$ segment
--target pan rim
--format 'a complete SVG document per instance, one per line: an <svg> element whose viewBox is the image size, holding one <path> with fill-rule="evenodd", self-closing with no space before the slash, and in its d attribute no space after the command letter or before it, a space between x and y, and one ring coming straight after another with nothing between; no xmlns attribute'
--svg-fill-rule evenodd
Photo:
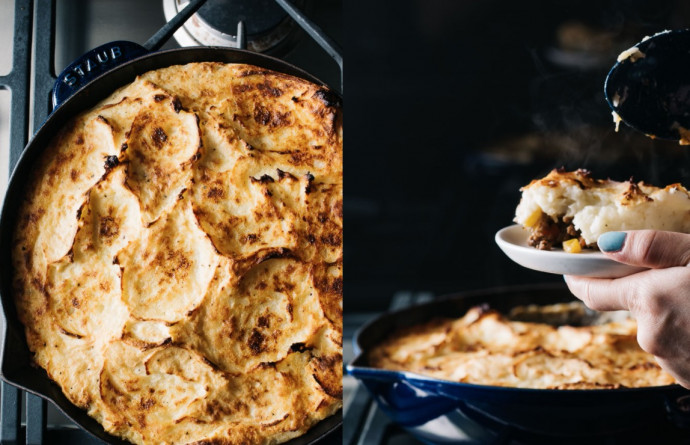
<svg viewBox="0 0 690 445"><path fill-rule="evenodd" d="M676 383L668 385L643 387L639 388L624 388L608 389L604 388L590 389L550 389L507 387L459 382L444 380L409 371L398 371L382 369L369 366L367 359L368 349L362 345L363 337L378 325L392 319L397 319L409 313L419 312L442 305L467 299L484 297L503 298L508 294L515 294L534 291L539 292L564 292L567 288L565 284L555 283L539 283L514 286L503 286L459 292L441 295L434 300L404 308L385 312L368 321L353 334L353 344L356 349L356 355L345 367L347 373L359 379L364 376L387 381L412 381L459 390L491 392L498 391L517 396L532 397L536 398L558 396L566 394L578 397L586 397L593 396L600 397L634 395L650 392L665 392L689 391ZM576 297L572 296L572 301L577 301Z"/></svg>

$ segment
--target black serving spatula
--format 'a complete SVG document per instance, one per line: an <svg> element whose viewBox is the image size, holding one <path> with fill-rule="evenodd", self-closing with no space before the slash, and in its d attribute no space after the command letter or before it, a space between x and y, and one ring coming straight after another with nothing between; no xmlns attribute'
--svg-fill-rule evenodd
<svg viewBox="0 0 690 445"><path fill-rule="evenodd" d="M683 145L690 144L690 30L674 30L661 32L645 39L619 56L618 61L609 72L605 84L605 94L607 102L616 115L629 126L653 138L679 141Z"/></svg>

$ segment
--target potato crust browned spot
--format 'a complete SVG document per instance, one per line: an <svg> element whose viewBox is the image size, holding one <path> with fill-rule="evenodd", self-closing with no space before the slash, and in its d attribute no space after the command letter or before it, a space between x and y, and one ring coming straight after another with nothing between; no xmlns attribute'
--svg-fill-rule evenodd
<svg viewBox="0 0 690 445"><path fill-rule="evenodd" d="M342 407L342 120L340 103L331 91L298 78L243 64L196 63L148 72L63 127L53 139L36 167L19 214L13 245L13 288L18 310L36 364L44 368L72 402L87 411L111 433L135 443L180 443L275 444L298 436Z"/></svg>

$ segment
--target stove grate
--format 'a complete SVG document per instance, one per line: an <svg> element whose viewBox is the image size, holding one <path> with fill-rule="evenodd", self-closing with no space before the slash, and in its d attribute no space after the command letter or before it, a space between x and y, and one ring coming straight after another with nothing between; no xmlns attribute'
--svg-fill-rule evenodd
<svg viewBox="0 0 690 445"><path fill-rule="evenodd" d="M55 28L55 0L42 0L40 1L15 1L14 14L15 14L11 71L6 75L0 77L0 89L11 91L10 112L9 163L10 171L14 168L31 135L44 122L51 110L50 99L50 92L55 79L52 69ZM0 393L0 444L15 444L40 445L46 443L57 444L98 444L103 443L81 429L47 426L47 402L40 397L23 391L3 381Z"/></svg>

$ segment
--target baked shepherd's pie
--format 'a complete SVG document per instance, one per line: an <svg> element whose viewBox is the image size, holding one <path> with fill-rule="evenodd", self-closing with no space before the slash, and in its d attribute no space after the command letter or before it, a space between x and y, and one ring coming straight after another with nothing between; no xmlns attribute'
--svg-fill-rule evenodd
<svg viewBox="0 0 690 445"><path fill-rule="evenodd" d="M675 383L674 378L661 369L652 355L642 350L636 340L636 322L625 313L617 313L613 316L602 314L589 321L591 325L577 326L567 324L576 319L584 320L588 318L584 306L579 303L516 307L508 316L481 306L473 307L461 318L438 318L423 324L399 329L370 351L369 362L371 366L400 371L410 371L445 380L484 385L541 389L612 389L626 387L662 386Z"/></svg>
<svg viewBox="0 0 690 445"><path fill-rule="evenodd" d="M335 413L342 405L342 121L340 102L329 90L294 77L243 64L197 63L150 71L67 124L53 139L36 167L20 211L13 244L13 286L18 310L34 359L63 390L67 398L98 420L108 432L136 443L279 443L302 434L318 421Z"/></svg>

